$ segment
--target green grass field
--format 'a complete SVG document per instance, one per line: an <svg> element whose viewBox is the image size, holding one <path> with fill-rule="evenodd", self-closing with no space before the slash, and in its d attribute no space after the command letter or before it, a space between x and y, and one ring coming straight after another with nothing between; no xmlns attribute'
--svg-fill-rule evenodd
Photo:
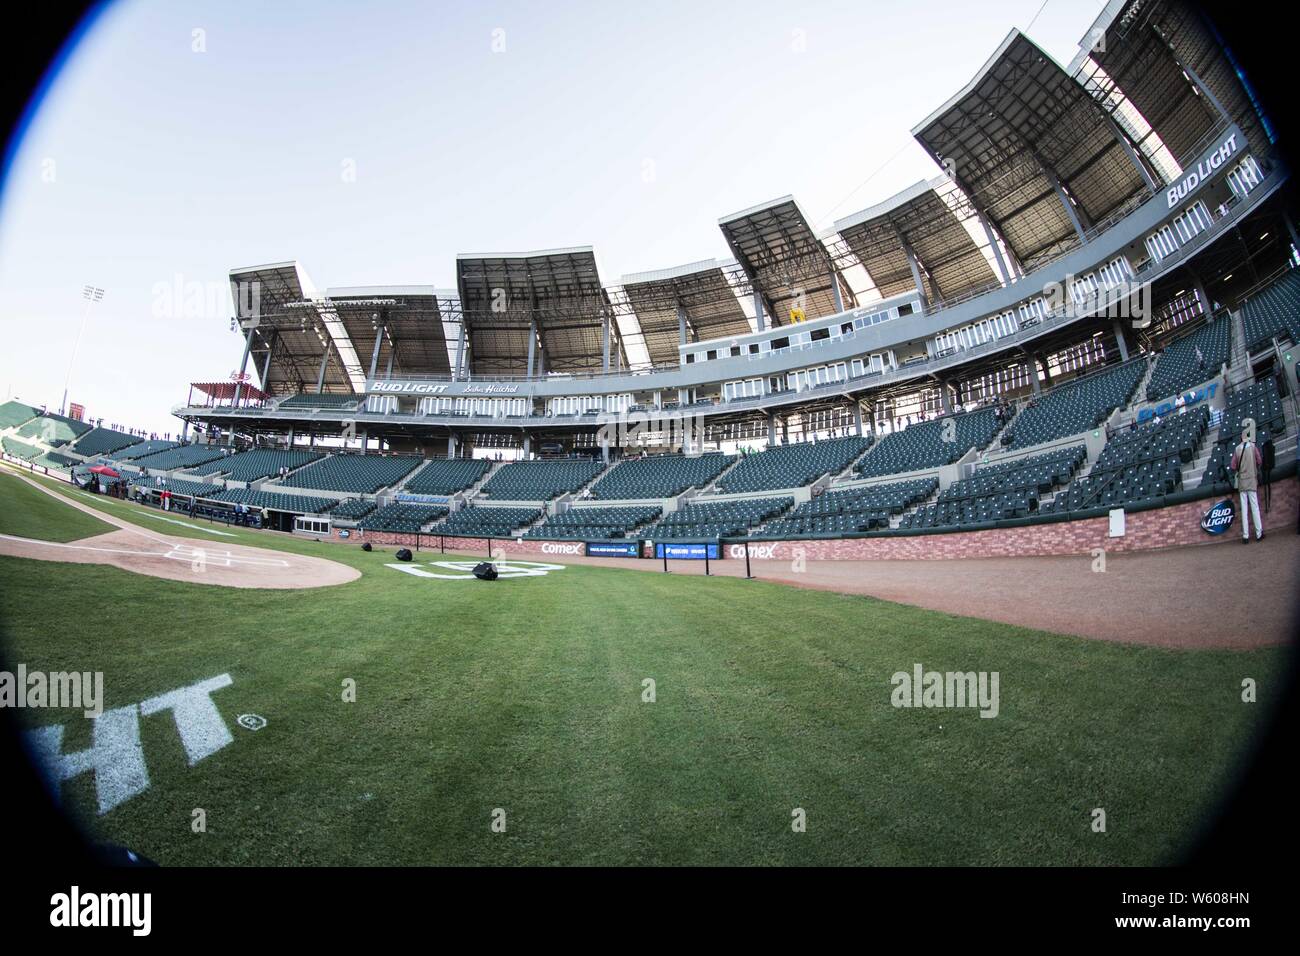
<svg viewBox="0 0 1300 956"><path fill-rule="evenodd" d="M492 584L422 579L385 568L392 555L241 530L233 540L332 558L363 570L361 579L339 587L296 591L243 590L164 581L109 568L0 558L0 615L6 658L35 670L103 670L109 708L228 672L234 684L212 695L235 740L194 767L188 766L173 722L165 713L140 719L151 784L147 792L98 817L88 774L63 784L64 802L98 833L166 864L1146 864L1172 861L1200 826L1269 717L1263 706L1240 703L1241 679L1257 679L1263 700L1282 669L1284 651L1182 652L1087 641L873 600L735 579L582 567ZM1001 713L985 720L974 711L891 707L890 675L918 663L932 670L998 671ZM0 514L66 534L68 516L28 510L32 501L8 478L0 481ZM32 724L65 723L64 752L90 746L90 720L50 710L19 712ZM105 501L102 508L155 531L205 536L144 517L136 506ZM235 725L245 712L268 719L260 732ZM1106 809L1106 833L1091 832L1091 810ZM193 809L206 811L207 833L191 832ZM807 831L792 832L793 809L806 810ZM655 680L656 702L642 702L644 679ZM344 679L356 681L356 702L343 701ZM505 833L491 829L496 807L505 810Z"/></svg>
<svg viewBox="0 0 1300 956"><path fill-rule="evenodd" d="M76 509L65 506L27 484L6 470L0 468L0 534L4 534L55 542L67 542L113 531L117 528Z"/></svg>

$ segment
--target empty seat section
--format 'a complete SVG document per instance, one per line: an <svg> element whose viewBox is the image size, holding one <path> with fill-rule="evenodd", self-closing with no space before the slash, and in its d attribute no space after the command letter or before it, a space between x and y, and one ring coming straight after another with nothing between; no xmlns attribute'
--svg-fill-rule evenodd
<svg viewBox="0 0 1300 956"><path fill-rule="evenodd" d="M39 409L14 401L10 401L0 404L0 429L18 426L40 415Z"/></svg>
<svg viewBox="0 0 1300 956"><path fill-rule="evenodd" d="M1145 371L1145 363L1135 360L1111 369L1091 374L1079 380L1063 384L1036 398L1014 419L1002 441L1014 450L1072 436L1097 427L1117 408L1129 403Z"/></svg>
<svg viewBox="0 0 1300 956"><path fill-rule="evenodd" d="M1293 268L1267 287L1254 294L1242 307L1242 316L1245 344L1248 354L1254 354L1268 346L1274 337L1283 338L1289 337L1293 342L1300 343L1300 270Z"/></svg>
<svg viewBox="0 0 1300 956"><path fill-rule="evenodd" d="M500 500L543 501L576 491L597 476L604 467L601 462L588 459L562 459L514 462L505 465L483 485L481 492L486 496Z"/></svg>
<svg viewBox="0 0 1300 956"><path fill-rule="evenodd" d="M512 535L515 531L536 521L542 514L541 508L493 507L470 506L451 513L447 519L432 530L436 532L469 536L486 536L503 537Z"/></svg>
<svg viewBox="0 0 1300 956"><path fill-rule="evenodd" d="M183 479L167 478L163 486L158 486L153 478L146 477L130 482L132 487L146 490L167 491L177 495L211 498L224 489L220 486L208 483L189 481Z"/></svg>
<svg viewBox="0 0 1300 956"><path fill-rule="evenodd" d="M370 514L376 510L377 504L372 500L361 498L356 498L343 501L329 512L331 517L352 520L358 520Z"/></svg>
<svg viewBox="0 0 1300 956"><path fill-rule="evenodd" d="M428 524L444 517L449 513L445 506L441 506L399 502L382 507L362 519L358 525L362 530L414 533L420 531ZM338 514L336 509L332 514Z"/></svg>
<svg viewBox="0 0 1300 956"><path fill-rule="evenodd" d="M219 473L228 479L240 481L254 481L277 475L280 467L297 468L322 457L316 452L257 449L228 455L188 469L199 475L214 475ZM148 467L157 467L150 463Z"/></svg>
<svg viewBox="0 0 1300 956"><path fill-rule="evenodd" d="M488 459L454 458L454 459L433 459L406 481L405 490L416 494L451 495L470 487L480 479L492 465Z"/></svg>
<svg viewBox="0 0 1300 956"><path fill-rule="evenodd" d="M1276 441L1285 433L1285 419L1276 379L1270 377L1252 385L1240 387L1228 396L1217 438L1201 482L1202 487L1229 483L1231 455L1241 438L1242 422L1251 417L1256 423L1256 439L1261 444L1266 433Z"/></svg>
<svg viewBox="0 0 1300 956"><path fill-rule="evenodd" d="M623 460L592 486L592 497L606 500L663 498L673 497L693 487L705 487L734 461L734 457L718 453L709 453L696 456L665 455Z"/></svg>
<svg viewBox="0 0 1300 956"><path fill-rule="evenodd" d="M724 537L745 535L751 529L775 517L792 506L795 499L789 497L758 498L696 501L667 515L647 532L646 536L658 540Z"/></svg>
<svg viewBox="0 0 1300 956"><path fill-rule="evenodd" d="M824 474L841 472L869 447L870 439L863 437L853 436L822 441L771 447L760 453L747 456L718 482L719 490L732 493L794 488L809 484Z"/></svg>
<svg viewBox="0 0 1300 956"><path fill-rule="evenodd" d="M1058 513L1096 508L1109 508L1169 494L1182 488L1182 465L1192 461L1209 426L1209 408L1202 406L1193 410L1115 434L1109 439L1087 476L1077 479L1043 511Z"/></svg>
<svg viewBox="0 0 1300 956"><path fill-rule="evenodd" d="M902 514L905 509L930 496L938 487L937 477L831 491L799 505L787 514L765 525L761 530L762 535L789 537L845 534L889 528L891 516Z"/></svg>
<svg viewBox="0 0 1300 956"><path fill-rule="evenodd" d="M359 400L356 395L321 394L303 393L279 400L278 407L283 408L307 408L349 410L355 407Z"/></svg>
<svg viewBox="0 0 1300 956"><path fill-rule="evenodd" d="M1230 357L1230 322L1226 316L1214 320L1196 332L1184 336L1164 349L1157 361L1145 393L1147 399L1152 401L1174 395L1214 377ZM1199 347L1202 358L1199 362L1196 354Z"/></svg>
<svg viewBox="0 0 1300 956"><path fill-rule="evenodd" d="M20 426L16 433L16 437L42 441L49 445L57 447L67 444L92 430L92 426L54 413L46 413Z"/></svg>
<svg viewBox="0 0 1300 956"><path fill-rule="evenodd" d="M345 454L331 456L308 466L279 482L282 486L364 494L370 494L397 484L423 462L421 458L411 456Z"/></svg>
<svg viewBox="0 0 1300 956"><path fill-rule="evenodd" d="M108 457L115 461L131 461L171 449L181 447L178 442L162 440L147 440L145 441L138 441L134 444L113 452Z"/></svg>
<svg viewBox="0 0 1300 956"><path fill-rule="evenodd" d="M918 528L978 526L1009 518L1024 517L1038 510L1040 497L1069 482L1086 459L1086 445L1078 444L1067 449L979 466L971 477L954 482L940 495L935 503L903 518L900 528Z"/></svg>
<svg viewBox="0 0 1300 956"><path fill-rule="evenodd" d="M139 443L140 439L136 436L111 429L96 427L85 433L71 445L70 450L85 457L92 457L111 453Z"/></svg>
<svg viewBox="0 0 1300 956"><path fill-rule="evenodd" d="M624 538L639 526L661 516L661 508L650 506L636 507L575 507L563 514L549 517L539 526L530 529L524 537L550 539L593 540Z"/></svg>
<svg viewBox="0 0 1300 956"><path fill-rule="evenodd" d="M955 462L972 448L983 448L991 442L1000 425L993 407L914 424L883 437L854 469L861 477L876 477L940 467Z"/></svg>
<svg viewBox="0 0 1300 956"><path fill-rule="evenodd" d="M28 461L33 461L44 453L42 449L37 446L29 444L11 436L5 436L2 441L4 452L12 456Z"/></svg>
<svg viewBox="0 0 1300 956"><path fill-rule="evenodd" d="M219 446L192 443L138 457L132 463L142 468L161 470L189 469L225 457L225 451Z"/></svg>

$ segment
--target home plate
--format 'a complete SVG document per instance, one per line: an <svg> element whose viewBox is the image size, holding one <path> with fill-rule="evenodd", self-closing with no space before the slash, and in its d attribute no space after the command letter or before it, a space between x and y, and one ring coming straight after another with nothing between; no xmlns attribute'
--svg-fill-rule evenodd
<svg viewBox="0 0 1300 956"><path fill-rule="evenodd" d="M174 548L162 555L169 559L186 562L192 565L200 564L210 566L231 568L236 567L271 567L288 568L292 565L286 559L267 558L245 554L235 554L228 550L219 550L211 548L199 548L186 544L177 544Z"/></svg>

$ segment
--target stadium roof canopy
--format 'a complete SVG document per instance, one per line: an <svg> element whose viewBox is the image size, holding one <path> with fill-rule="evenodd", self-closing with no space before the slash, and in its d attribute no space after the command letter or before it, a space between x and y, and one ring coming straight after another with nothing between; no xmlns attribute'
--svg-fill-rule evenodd
<svg viewBox="0 0 1300 956"><path fill-rule="evenodd" d="M836 304L832 281L839 282L844 309L856 306L852 291L835 267L828 249L812 230L793 197L788 196L720 218L719 225L737 261L759 290L772 325L788 324L790 311L801 291L806 318L813 319L843 311Z"/></svg>
<svg viewBox="0 0 1300 956"><path fill-rule="evenodd" d="M1208 144L1204 140L1224 124L1220 107L1251 141L1258 142L1260 119L1235 69L1194 5L1176 0L1110 0L1086 35L1080 51L1071 64L1071 72L1090 73L1089 60L1101 67L1109 81L1102 86L1109 93L1115 88L1137 108L1150 128L1145 135L1158 136L1180 166L1185 166Z"/></svg>
<svg viewBox="0 0 1300 956"><path fill-rule="evenodd" d="M711 259L666 269L626 275L621 279L621 288L639 323L650 361L655 365L676 365L679 361L680 330L677 309L683 309L687 336L690 341L749 334L753 329L726 271L727 265L735 268L736 263L724 264Z"/></svg>
<svg viewBox="0 0 1300 956"><path fill-rule="evenodd" d="M922 279L923 291L930 303L956 299L1000 284L985 255L961 220L975 215L968 201L945 175L929 181L921 181L877 205L837 221L833 227L850 251L857 257L884 299L916 289L909 253L914 257Z"/></svg>
<svg viewBox="0 0 1300 956"><path fill-rule="evenodd" d="M602 369L605 322L611 324L611 367L618 363L628 367L608 296L602 285L592 247L579 247L523 253L458 254L457 258L457 283L462 316L470 340L469 355L475 373L525 373L528 369L530 326L534 321L547 372L593 371Z"/></svg>
<svg viewBox="0 0 1300 956"><path fill-rule="evenodd" d="M992 223L1025 271L1081 243L1082 233L1119 211L1148 188L1129 141L1123 139L1116 124L1084 88L1026 36L1013 29L971 82L912 131L920 143L944 167Z"/></svg>
<svg viewBox="0 0 1300 956"><path fill-rule="evenodd" d="M325 297L337 315L368 374L373 363L377 376L385 376L391 359L393 372L449 375L451 371L439 292L433 286L374 286L328 289ZM384 329L383 344L375 353L375 345L380 328Z"/></svg>
<svg viewBox="0 0 1300 956"><path fill-rule="evenodd" d="M238 321L253 336L249 362L267 393L282 394L315 390L323 356L329 352L322 381L324 392L345 394L364 391L364 371L344 325L318 294L312 281L296 261L232 269L229 278ZM272 356L268 369L265 357Z"/></svg>

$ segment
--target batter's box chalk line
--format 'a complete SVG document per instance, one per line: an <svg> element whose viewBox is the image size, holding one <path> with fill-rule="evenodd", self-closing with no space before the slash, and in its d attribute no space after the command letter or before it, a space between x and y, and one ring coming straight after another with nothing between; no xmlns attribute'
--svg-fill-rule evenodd
<svg viewBox="0 0 1300 956"><path fill-rule="evenodd" d="M176 545L163 556L169 559L191 563L200 562L207 565L231 568L241 566L289 568L290 564L285 560L237 555L227 550L197 548L187 545Z"/></svg>

